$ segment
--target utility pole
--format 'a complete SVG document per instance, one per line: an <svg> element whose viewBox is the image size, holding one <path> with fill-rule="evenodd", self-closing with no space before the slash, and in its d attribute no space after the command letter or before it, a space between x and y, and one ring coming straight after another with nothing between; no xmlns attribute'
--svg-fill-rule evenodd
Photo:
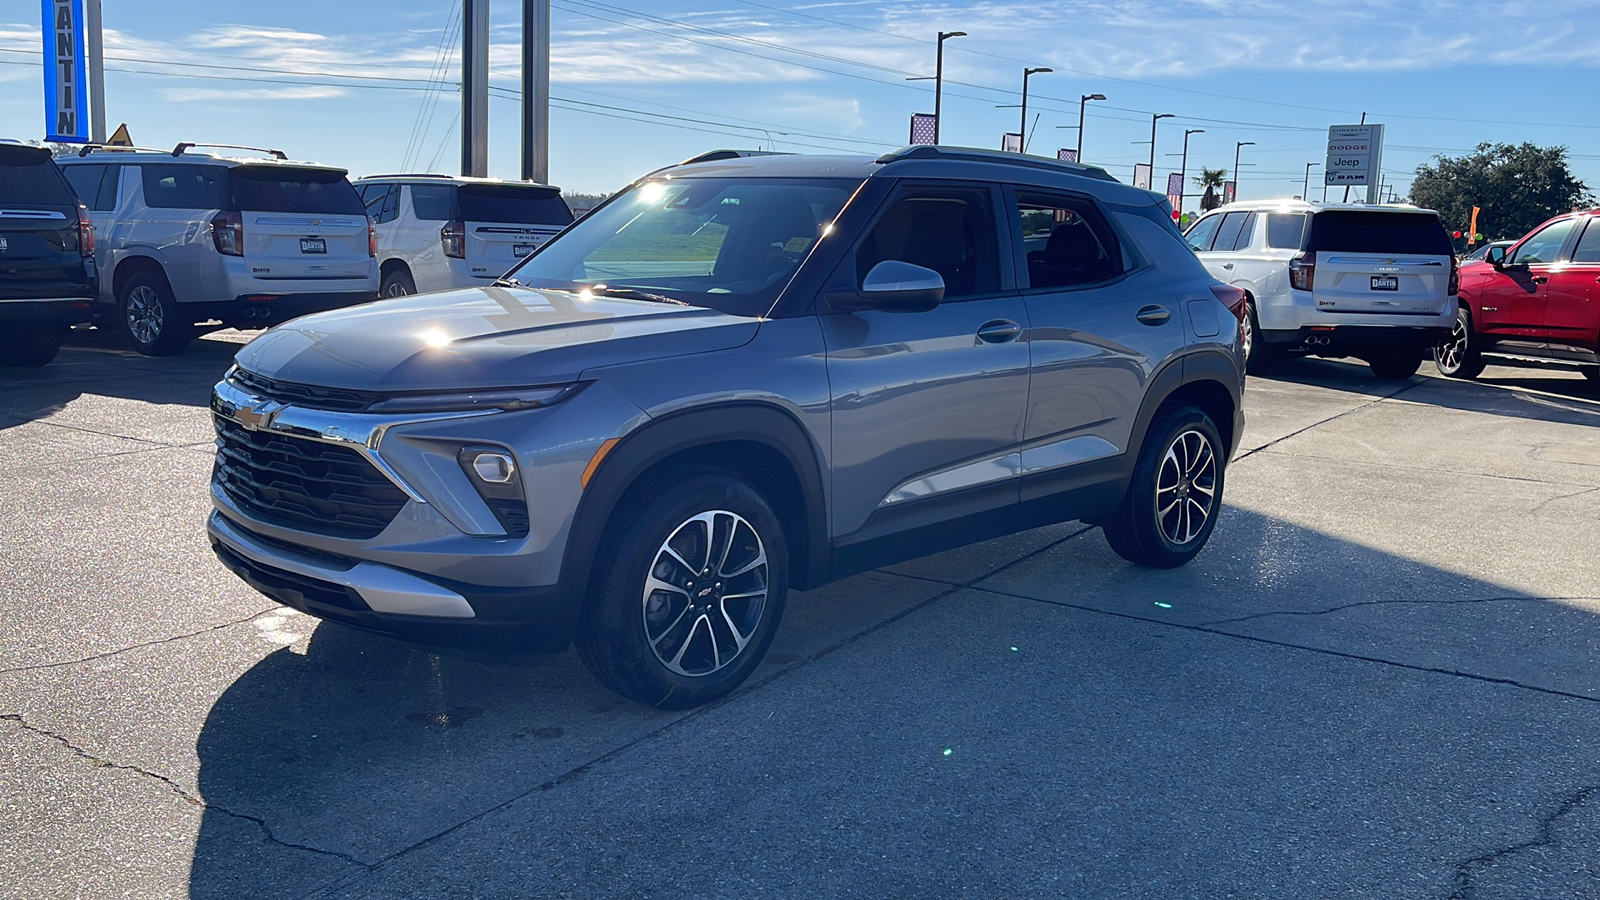
<svg viewBox="0 0 1600 900"><path fill-rule="evenodd" d="M1306 166L1305 176L1301 200L1309 202L1309 175L1312 168L1322 164L1314 162L1309 162Z"/></svg>
<svg viewBox="0 0 1600 900"><path fill-rule="evenodd" d="M548 0L523 0L522 71L522 145L521 176L522 180L549 183L550 16Z"/></svg>
<svg viewBox="0 0 1600 900"><path fill-rule="evenodd" d="M1186 193L1186 169L1188 142L1191 134L1204 133L1204 129L1187 129L1185 132L1182 159L1180 167L1180 181L1179 206L1178 211L1181 217L1183 201Z"/></svg>
<svg viewBox="0 0 1600 900"><path fill-rule="evenodd" d="M1154 165L1156 154L1156 132L1157 124L1160 119L1174 117L1175 114L1152 114L1152 137L1150 143L1151 147L1150 152L1151 186L1153 188L1155 184Z"/></svg>
<svg viewBox="0 0 1600 900"><path fill-rule="evenodd" d="M1027 119L1028 78L1034 74L1051 73L1054 69L1047 67L1024 68L1021 104L1021 124L1019 144L1022 153L1026 153L1028 140Z"/></svg>
<svg viewBox="0 0 1600 900"><path fill-rule="evenodd" d="M106 142L106 115L102 11L102 0L86 0L86 46L89 80L88 89L91 113L90 141L95 144L102 145Z"/></svg>
<svg viewBox="0 0 1600 900"><path fill-rule="evenodd" d="M1240 181L1240 175L1239 171L1240 161L1240 152L1243 146L1254 146L1256 142L1236 142L1236 151L1235 166L1233 171L1234 179L1234 199L1237 200Z"/></svg>
<svg viewBox="0 0 1600 900"><path fill-rule="evenodd" d="M488 80L489 0L463 0L463 58L461 135L462 141L461 174L465 176L485 177L488 170Z"/></svg>

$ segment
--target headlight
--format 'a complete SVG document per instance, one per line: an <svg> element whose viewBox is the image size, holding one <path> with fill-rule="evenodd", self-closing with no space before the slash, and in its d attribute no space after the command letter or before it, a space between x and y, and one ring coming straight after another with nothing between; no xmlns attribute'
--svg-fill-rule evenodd
<svg viewBox="0 0 1600 900"><path fill-rule="evenodd" d="M367 411L371 413L394 414L446 412L509 411L538 408L552 405L577 392L579 384L556 387L464 392L390 397L373 404Z"/></svg>

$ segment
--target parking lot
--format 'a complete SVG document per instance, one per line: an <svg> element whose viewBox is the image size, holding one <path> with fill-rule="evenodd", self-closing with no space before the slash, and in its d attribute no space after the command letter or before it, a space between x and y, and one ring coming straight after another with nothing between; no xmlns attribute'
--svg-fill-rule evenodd
<svg viewBox="0 0 1600 900"><path fill-rule="evenodd" d="M47 368L0 375L0 896L17 897L777 896L1599 897L1600 593L1599 405L1579 374L1491 368L1477 384L1422 376L1381 383L1360 365L1302 360L1248 384L1245 445L1228 473L1227 508L1208 548L1187 568L1158 572L1122 563L1094 529L1071 523L952 551L793 596L769 660L732 698L685 714L625 703L595 683L574 657L476 658L437 655L278 608L216 564L203 533L212 450L206 395L238 345L214 337L171 359L142 358L88 335Z"/></svg>

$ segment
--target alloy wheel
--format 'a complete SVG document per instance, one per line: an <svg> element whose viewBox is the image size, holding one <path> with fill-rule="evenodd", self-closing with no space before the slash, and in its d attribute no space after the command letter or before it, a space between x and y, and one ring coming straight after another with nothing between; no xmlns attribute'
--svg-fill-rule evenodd
<svg viewBox="0 0 1600 900"><path fill-rule="evenodd" d="M734 663L755 635L766 610L769 589L767 553L761 536L744 517L724 509L697 514L677 527L657 551L644 585L642 611L646 640L660 663L675 674L693 677L709 675Z"/></svg>
<svg viewBox="0 0 1600 900"><path fill-rule="evenodd" d="M1450 335L1439 347L1438 354L1438 362L1440 367L1448 372L1454 372L1460 369L1464 360L1469 339L1467 324L1459 315Z"/></svg>
<svg viewBox="0 0 1600 900"><path fill-rule="evenodd" d="M1214 511L1218 471L1216 452L1207 436L1199 430L1190 429L1180 433L1168 446L1158 471L1155 498L1157 524L1163 536L1174 545L1183 546L1193 541L1201 534Z"/></svg>
<svg viewBox="0 0 1600 900"><path fill-rule="evenodd" d="M152 344L160 335L164 324L165 310L160 296L154 288L143 284L134 286L129 292L126 303L126 316L129 333L142 344Z"/></svg>
<svg viewBox="0 0 1600 900"><path fill-rule="evenodd" d="M1248 361L1252 354L1254 344L1256 339L1252 308L1247 301L1242 319L1240 323L1240 334L1241 348L1244 359Z"/></svg>

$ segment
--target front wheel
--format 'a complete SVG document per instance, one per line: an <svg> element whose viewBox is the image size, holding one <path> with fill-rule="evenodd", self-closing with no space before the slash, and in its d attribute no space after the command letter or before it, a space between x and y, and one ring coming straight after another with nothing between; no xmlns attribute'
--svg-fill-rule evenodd
<svg viewBox="0 0 1600 900"><path fill-rule="evenodd" d="M1421 363L1421 355L1419 351L1397 353L1374 357L1368 361L1371 369L1377 377L1387 380L1399 380L1408 378L1417 372Z"/></svg>
<svg viewBox="0 0 1600 900"><path fill-rule="evenodd" d="M701 705L731 693L759 664L774 637L783 608L788 574L787 545L779 521L767 502L745 482L728 475L707 473L676 480L627 513L603 542L596 574L578 627L577 648L582 661L601 682L632 701L679 710Z"/></svg>
<svg viewBox="0 0 1600 900"><path fill-rule="evenodd" d="M1463 307L1458 309L1456 322L1449 337L1435 347L1433 352L1437 371L1448 377L1473 380L1484 370L1485 364L1479 353L1470 312Z"/></svg>
<svg viewBox="0 0 1600 900"><path fill-rule="evenodd" d="M56 356L68 330L67 326L53 325L32 325L17 328L11 335L0 338L0 365L19 367L42 367L52 361Z"/></svg>
<svg viewBox="0 0 1600 900"><path fill-rule="evenodd" d="M1190 561L1205 545L1214 528L1223 493L1226 462L1224 446L1214 421L1203 411L1193 406L1177 406L1164 411L1152 424L1136 462L1133 477L1120 507L1103 526L1110 548L1127 561L1156 568L1174 568Z"/></svg>

